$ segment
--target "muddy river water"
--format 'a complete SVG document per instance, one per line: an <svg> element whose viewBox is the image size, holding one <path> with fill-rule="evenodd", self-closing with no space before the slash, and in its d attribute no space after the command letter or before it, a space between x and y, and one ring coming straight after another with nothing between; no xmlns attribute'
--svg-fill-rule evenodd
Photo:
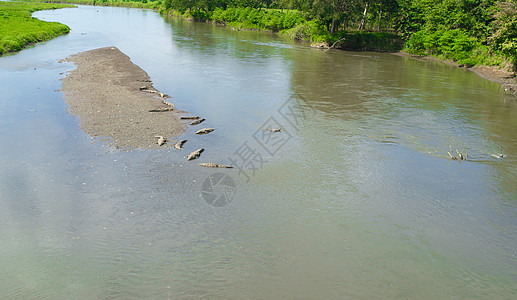
<svg viewBox="0 0 517 300"><path fill-rule="evenodd" d="M419 299L461 298L510 299L517 294L517 101L497 85L471 72L436 63L417 61L385 53L325 52L264 32L232 30L203 23L164 18L149 10L80 6L76 8L34 13L37 18L68 24L72 33L0 59L0 298L62 299L163 298L366 299L414 298ZM67 112L60 81L74 66L60 60L78 52L115 45L150 76L156 88L171 96L176 107L208 119L203 124L217 129L206 136L194 135L199 125L190 127L182 138L189 140L183 152L172 149L120 151L100 139L93 139L80 129L76 118ZM185 159L187 153L201 147L206 149L199 161L232 164L234 169L207 169ZM449 151L469 154L468 161L449 160ZM267 128L283 128L276 134Z"/></svg>

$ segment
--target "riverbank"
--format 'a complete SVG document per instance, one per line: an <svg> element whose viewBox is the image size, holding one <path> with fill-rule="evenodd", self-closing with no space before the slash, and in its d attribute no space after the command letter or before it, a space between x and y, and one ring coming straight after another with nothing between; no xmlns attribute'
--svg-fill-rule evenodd
<svg viewBox="0 0 517 300"><path fill-rule="evenodd" d="M467 69L476 73L481 77L494 82L500 84L504 90L516 96L517 96L517 81L515 77L516 76L515 72L500 68L496 66L486 66L480 65L482 66L475 66Z"/></svg>
<svg viewBox="0 0 517 300"><path fill-rule="evenodd" d="M499 84L503 90L517 97L517 84L516 75L515 71L510 70L510 67L488 66L484 65L480 65L469 67L463 65L453 61L449 60L441 60L435 57L431 56L425 56L413 55L403 51L400 51L392 54L399 56L422 61L429 61L436 62L449 65L454 67L463 68L467 70L471 71L475 73L479 76L483 78Z"/></svg>
<svg viewBox="0 0 517 300"><path fill-rule="evenodd" d="M0 3L0 56L5 54L19 51L34 43L46 41L61 35L68 34L70 30L69 26L56 22L48 22L36 19L31 16L33 12L41 10L60 9L58 8L74 7L73 5L42 3L1 2Z"/></svg>
<svg viewBox="0 0 517 300"><path fill-rule="evenodd" d="M159 10L160 14L167 16L175 16L184 18L191 21L199 21L219 24L233 29L256 30L264 30L287 36L294 39L307 41L312 47L325 49L333 45L335 49L344 50L389 52L414 59L436 61L455 66L464 67L459 63L447 60L442 60L432 56L419 56L400 51L405 45L398 35L391 33L359 32L338 32L334 38L329 40L329 35L313 34L317 31L316 24L312 21L300 23L301 17L296 11L281 13L276 10L271 10L269 15L265 21L258 21L257 16L250 17L254 10L245 8L224 10L216 9L210 21L206 19L206 14L180 13L171 9L167 10L158 1L150 2L143 2L112 0L99 1L93 0L41 0L47 2L70 3L109 6L119 6ZM508 69L495 66L478 65L467 68L486 79L502 85L503 89L517 95L517 82L514 78L516 73ZM266 23L268 27L260 27ZM286 16L280 17L283 13ZM274 15L278 17L270 18Z"/></svg>
<svg viewBox="0 0 517 300"><path fill-rule="evenodd" d="M295 12L285 14L284 18L278 17L274 18L268 17L267 21L262 21L254 14L252 9L230 9L224 10L216 9L210 18L204 13L197 14L187 13L182 14L171 9L167 10L161 9L160 13L165 15L182 17L191 21L210 22L227 26L233 29L256 30L265 30L288 36L293 39L305 41L312 47L326 49L331 48L347 51L365 51L388 52L418 60L435 61L459 67L465 67L457 62L446 60L441 60L433 56L425 56L411 55L404 51L404 42L398 34L382 32L351 32L339 31L333 38L326 33L313 21L304 22L299 14ZM517 95L517 82L514 78L515 72L509 71L509 67L503 68L496 66L479 65L466 68L486 79L498 83L507 91L511 91L513 95ZM288 27L281 27L286 25L285 19L290 20ZM282 15L277 11L272 12Z"/></svg>
<svg viewBox="0 0 517 300"><path fill-rule="evenodd" d="M69 73L63 80L62 90L70 112L79 119L81 128L93 138L107 140L110 145L122 149L155 149L167 147L170 143L162 146L158 145L156 136L162 136L166 139L181 135L185 129L185 124L181 122L179 114L184 112L169 109L173 108L169 96L162 94L152 87L150 78L146 72L131 62L129 57L113 46L84 52L71 56L66 60L73 62L77 68ZM161 112L151 112L154 110L165 110Z"/></svg>
<svg viewBox="0 0 517 300"><path fill-rule="evenodd" d="M70 4L70 3L82 5L103 6L118 7L139 8L148 9L152 9L156 10L161 6L161 1L134 1L112 0L20 0L18 1L31 2L58 3L66 3Z"/></svg>

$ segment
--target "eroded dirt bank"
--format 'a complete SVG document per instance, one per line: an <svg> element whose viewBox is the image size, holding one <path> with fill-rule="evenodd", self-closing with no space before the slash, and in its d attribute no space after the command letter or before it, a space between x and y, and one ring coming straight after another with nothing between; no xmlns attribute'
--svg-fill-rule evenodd
<svg viewBox="0 0 517 300"><path fill-rule="evenodd" d="M110 144L121 149L153 149L171 146L170 142L162 146L158 145L156 136L162 136L170 141L184 132L186 127L179 114L184 112L173 109L169 96L165 95L154 89L146 72L131 62L129 57L113 46L79 53L66 59L76 64L77 68L69 73L63 80L62 90L71 114L78 117L82 129L89 135L102 139L107 138Z"/></svg>

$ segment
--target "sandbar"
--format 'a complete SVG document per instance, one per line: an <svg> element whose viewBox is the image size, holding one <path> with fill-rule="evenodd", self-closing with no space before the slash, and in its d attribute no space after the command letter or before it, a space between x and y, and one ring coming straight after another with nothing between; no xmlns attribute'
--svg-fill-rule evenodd
<svg viewBox="0 0 517 300"><path fill-rule="evenodd" d="M115 47L106 47L75 54L65 60L75 63L76 68L68 73L66 77L62 79L62 90L70 113L78 118L81 129L94 138L107 141L109 145L113 146L119 149L154 149L170 147L172 140L185 132L186 123L180 120L180 114L186 113L175 109L169 111L155 112L150 111L173 109L169 95L162 94L153 87L149 75L139 67L131 62L130 58ZM158 145L156 136L162 136L170 142L162 146Z"/></svg>

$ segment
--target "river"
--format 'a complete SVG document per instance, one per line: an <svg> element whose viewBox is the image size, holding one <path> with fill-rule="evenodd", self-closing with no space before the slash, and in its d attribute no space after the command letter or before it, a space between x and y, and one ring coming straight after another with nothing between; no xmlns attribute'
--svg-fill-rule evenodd
<svg viewBox="0 0 517 300"><path fill-rule="evenodd" d="M195 298L331 299L458 298L509 299L517 295L517 102L496 84L464 70L437 63L417 61L385 53L322 51L264 32L236 30L173 18L166 20L151 10L80 6L76 8L36 12L36 18L68 24L71 33L0 59L0 270L0 294L2 299ZM173 97L176 107L208 119L203 124L217 129L207 136L196 136L192 126L182 138L189 140L185 152L172 149L121 151L83 133L76 118L68 113L59 82L74 65L60 60L78 52L115 45L150 75L155 88ZM201 161L233 164L236 169L207 169L185 160L186 152L205 147ZM468 161L450 160L447 151L469 153ZM267 128L283 128L279 133L270 133Z"/></svg>

